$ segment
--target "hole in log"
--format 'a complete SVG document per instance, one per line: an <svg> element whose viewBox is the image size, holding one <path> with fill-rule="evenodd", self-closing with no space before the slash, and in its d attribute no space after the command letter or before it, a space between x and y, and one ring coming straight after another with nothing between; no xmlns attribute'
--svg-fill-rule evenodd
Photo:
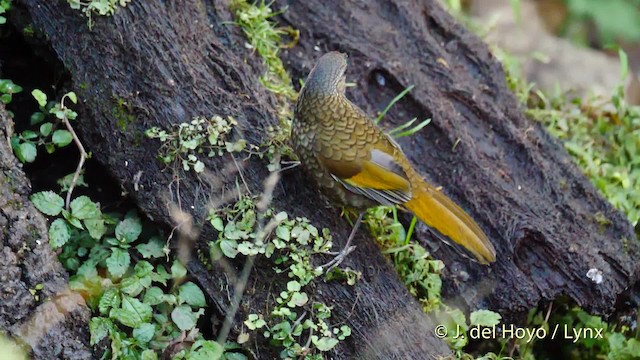
<svg viewBox="0 0 640 360"><path fill-rule="evenodd" d="M550 260L558 260L557 257L558 252L546 238L544 234L534 229L525 227L517 230L514 235L515 239L514 246L514 263L521 271L529 277L537 279L536 285L541 290L548 288L560 287L563 282L562 276L553 270L558 268L549 263Z"/></svg>

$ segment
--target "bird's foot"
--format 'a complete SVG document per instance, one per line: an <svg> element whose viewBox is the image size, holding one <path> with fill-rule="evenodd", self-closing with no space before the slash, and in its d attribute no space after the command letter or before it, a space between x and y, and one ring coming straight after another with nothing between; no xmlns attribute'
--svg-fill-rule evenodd
<svg viewBox="0 0 640 360"><path fill-rule="evenodd" d="M334 268L341 264L346 257L348 255L355 250L356 246L354 245L352 246L348 246L346 247L335 256L332 260L325 264L320 266L320 267L323 271L328 273L330 271Z"/></svg>
<svg viewBox="0 0 640 360"><path fill-rule="evenodd" d="M300 161L281 161L280 163L282 167L277 171L279 172L283 172L294 168L302 164L301 163Z"/></svg>

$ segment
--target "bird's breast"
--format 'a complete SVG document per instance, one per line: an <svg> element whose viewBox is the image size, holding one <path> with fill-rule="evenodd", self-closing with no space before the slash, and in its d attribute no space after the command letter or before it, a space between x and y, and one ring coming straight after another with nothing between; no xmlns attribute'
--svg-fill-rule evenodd
<svg viewBox="0 0 640 360"><path fill-rule="evenodd" d="M292 125L292 143L301 163L323 193L333 202L339 205L359 209L363 209L375 205L368 198L352 192L336 181L332 175L320 160L320 158L344 161L354 161L360 154L362 146L358 147L358 134L364 134L354 122L345 121L346 111L341 110L339 103L331 101L325 102L313 101L298 105L296 115Z"/></svg>

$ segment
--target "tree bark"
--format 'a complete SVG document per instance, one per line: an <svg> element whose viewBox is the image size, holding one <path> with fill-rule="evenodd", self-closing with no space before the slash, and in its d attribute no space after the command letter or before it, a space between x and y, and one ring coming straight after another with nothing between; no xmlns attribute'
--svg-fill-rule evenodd
<svg viewBox="0 0 640 360"><path fill-rule="evenodd" d="M92 357L92 351L89 345L89 335L88 322L90 318L90 311L80 295L72 292L68 289L68 275L61 265L48 243L46 218L27 200L31 190L29 181L21 170L8 142L13 127L12 120L4 109L4 105L0 105L0 335L9 335L15 339L19 339L20 348L30 353L34 359L62 358L67 359L86 359Z"/></svg>
<svg viewBox="0 0 640 360"><path fill-rule="evenodd" d="M604 200L573 163L558 141L550 137L539 124L526 119L511 91L507 88L501 66L479 39L454 21L435 1L397 1L381 0L369 2L336 2L331 5L313 2L291 2L280 20L301 30L300 43L285 56L294 78L302 77L312 65L317 53L313 49L337 49L350 54L350 65L347 77L358 84L347 95L370 114L383 109L390 100L407 86L416 85L408 97L404 97L391 111L388 126L392 128L413 117L434 119L420 134L398 140L408 156L427 178L442 186L444 191L466 209L480 224L496 247L498 259L496 264L488 268L464 261L451 251L437 251L433 254L449 265L447 294L472 308L488 307L510 318L518 317L543 300L551 300L564 293L590 312L607 313L611 311L619 294L639 280L640 264L636 261L640 248L632 228L624 216ZM597 285L585 275L593 267L603 272L603 282ZM421 226L418 239L423 244L430 238ZM601 214L611 223L603 227L596 214Z"/></svg>
<svg viewBox="0 0 640 360"><path fill-rule="evenodd" d="M516 100L506 86L501 66L479 39L460 26L434 0L416 1L379 0L368 2L291 2L278 20L301 31L299 45L281 55L295 82L304 78L318 56L328 50L340 50L350 55L348 79L358 84L347 95L372 116L408 85L416 87L394 107L383 125L391 127L413 117L434 119L430 125L415 136L398 140L409 157L426 178L443 187L443 191L464 207L487 233L498 251L498 262L486 268L462 258L446 247L433 248L433 255L446 263L445 290L451 301L472 308L489 308L515 321L540 302L565 294L590 311L610 313L619 294L637 281L640 267L636 260L640 250L629 222L605 201L575 167L560 144L523 115ZM185 2L133 1L111 18L98 18L92 31L87 30L85 18L62 1L18 0L16 4L30 14L34 27L41 32L71 75L73 88L83 100L77 125L86 146L136 200L144 214L170 229L177 225L168 205L178 203L193 216L198 227L202 225L208 201L220 195L191 174L183 174L177 194L175 181L157 160L158 142L145 139L143 132L154 125L165 129L196 116L229 115L238 120L243 137L256 145L266 137L266 127L277 126L276 101L256 80L263 71L258 55L247 49L241 29L229 24L233 20L225 1L193 1ZM352 337L335 351L334 358L427 358L450 353L446 345L433 335L433 323L423 313L365 231L358 232L357 249L344 263L365 274L355 287L334 283L316 283L314 296L334 307L334 315L354 329ZM345 242L351 228L336 209L328 208L301 169L284 172L271 205L294 216L307 216L316 226L330 228L339 245ZM227 281L223 269L205 270L194 257L189 269L206 290L217 318L222 319L228 307ZM271 264L259 261L249 283L254 287L244 297L238 321L248 312L264 312L272 277ZM241 166L244 177L253 193L259 193L268 174L264 162L253 157ZM234 176L225 176L230 158L204 160L224 183L233 182ZM203 226L196 246L206 249L206 242L216 237L213 228ZM421 224L416 237L421 244L433 247L432 237ZM592 267L604 272L604 281L597 285L585 276ZM602 228L594 217L599 212L611 222ZM273 6L283 8L286 2L277 1Z"/></svg>

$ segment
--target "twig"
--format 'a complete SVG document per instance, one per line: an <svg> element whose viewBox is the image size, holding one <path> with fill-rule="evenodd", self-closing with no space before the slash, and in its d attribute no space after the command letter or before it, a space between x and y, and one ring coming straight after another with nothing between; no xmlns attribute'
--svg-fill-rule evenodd
<svg viewBox="0 0 640 360"><path fill-rule="evenodd" d="M544 321L546 323L548 322L553 305L553 301L552 303L551 301L548 307L546 315Z"/></svg>
<svg viewBox="0 0 640 360"><path fill-rule="evenodd" d="M219 344L224 345L231 330L234 318L237 312L246 287L248 283L248 278L252 270L255 260L255 256L248 256L244 264L240 275L235 285L233 297L230 307L227 312L221 329L216 340ZM265 181L265 187L263 193L263 198L257 207L261 211L265 211L272 197L275 186L279 178L278 173L272 173ZM263 239L267 237L267 232L263 231L265 228L261 219L258 223L258 233L262 233ZM266 229L270 228L270 224L267 224Z"/></svg>
<svg viewBox="0 0 640 360"><path fill-rule="evenodd" d="M238 164L233 154L231 154L231 157L235 166L236 166L237 170L244 185L247 192L250 193L250 190L245 179L241 168Z"/></svg>
<svg viewBox="0 0 640 360"><path fill-rule="evenodd" d="M301 162L299 161L283 161L282 160L281 165L288 165L278 170L278 172L283 172L294 168L301 165Z"/></svg>
<svg viewBox="0 0 640 360"><path fill-rule="evenodd" d="M299 325L306 316L307 312L307 310L305 310L295 321L291 326L292 332L295 328L295 327Z"/></svg>
<svg viewBox="0 0 640 360"><path fill-rule="evenodd" d="M311 349L310 348L312 342L313 334L313 327L310 327L309 330L309 335L307 340L305 344L302 348L302 353L299 357L298 359L300 360L304 359ZM294 328L295 327L292 327L292 331ZM306 310L305 313L306 315Z"/></svg>
<svg viewBox="0 0 640 360"><path fill-rule="evenodd" d="M233 297L230 309L227 312L221 329L218 335L217 342L222 345L224 345L227 339L231 329L235 315L237 312L250 274L255 260L255 256L248 256L245 262L239 278L235 285Z"/></svg>
<svg viewBox="0 0 640 360"><path fill-rule="evenodd" d="M78 148L80 152L80 159L72 180L69 186L66 197L65 206L68 212L70 205L70 201L73 190L76 184L81 172L85 161L88 155L85 149L76 133L70 123L65 113L62 119L62 121L67 129L71 134L73 138L74 142ZM61 108L66 109L64 102L66 95L61 99Z"/></svg>

